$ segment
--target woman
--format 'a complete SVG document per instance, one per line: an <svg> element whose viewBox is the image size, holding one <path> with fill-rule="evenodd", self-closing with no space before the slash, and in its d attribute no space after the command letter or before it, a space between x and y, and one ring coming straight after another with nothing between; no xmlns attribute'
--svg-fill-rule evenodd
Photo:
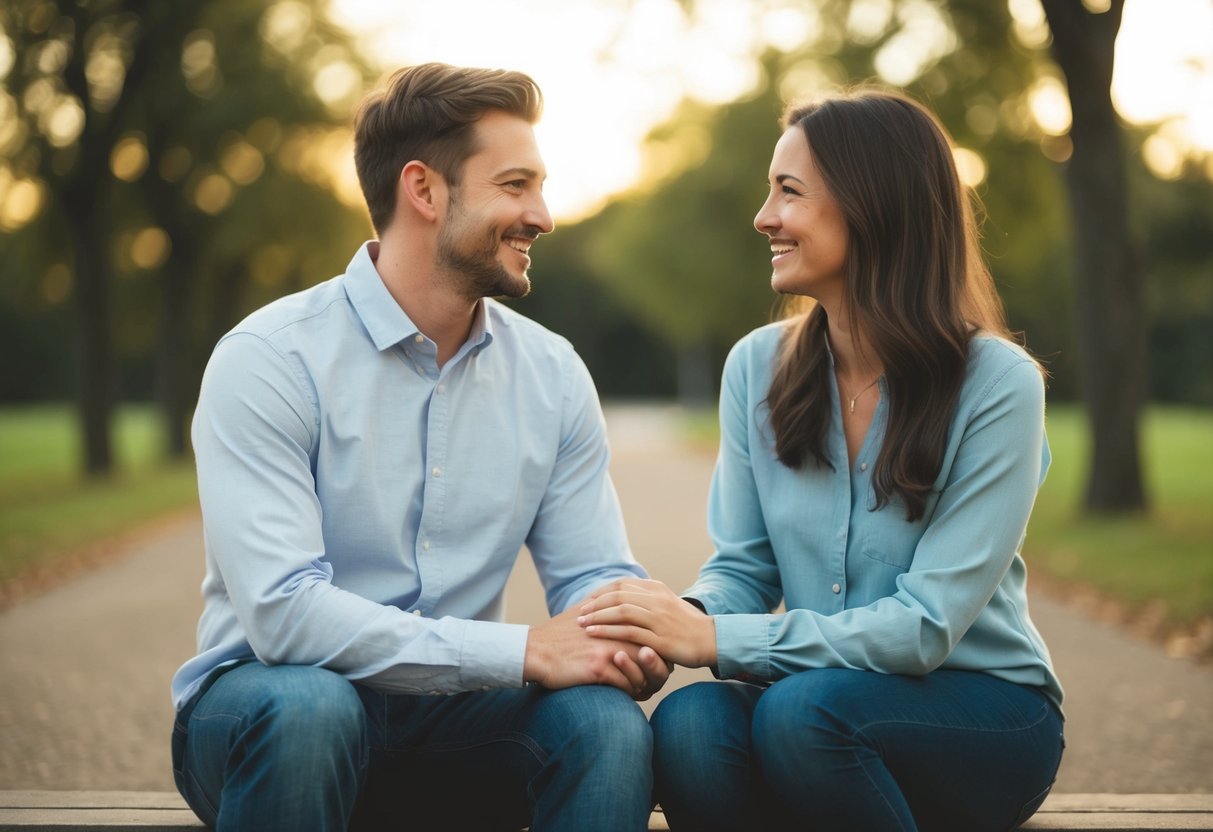
<svg viewBox="0 0 1213 832"><path fill-rule="evenodd" d="M720 406L721 446L709 503L709 528L716 550L682 599L658 582L623 581L599 592L582 608L581 623L591 635L636 641L685 666L712 668L718 679L672 692L653 716L657 794L673 829L1006 830L1024 822L1044 800L1059 765L1063 744L1060 688L1045 646L1028 615L1021 545L1032 505L1048 464L1042 370L1011 341L945 133L930 113L898 94L868 90L790 109L771 162L768 196L754 223L771 242L774 290L806 302L784 321L756 330L737 344L726 362Z"/></svg>

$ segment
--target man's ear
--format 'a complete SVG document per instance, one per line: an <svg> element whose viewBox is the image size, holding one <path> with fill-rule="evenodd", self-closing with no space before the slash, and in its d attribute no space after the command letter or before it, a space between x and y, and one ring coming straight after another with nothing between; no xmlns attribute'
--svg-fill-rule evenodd
<svg viewBox="0 0 1213 832"><path fill-rule="evenodd" d="M398 181L397 194L398 205L406 205L424 219L432 222L437 218L446 199L446 182L440 173L422 162L414 160L409 162L403 167Z"/></svg>

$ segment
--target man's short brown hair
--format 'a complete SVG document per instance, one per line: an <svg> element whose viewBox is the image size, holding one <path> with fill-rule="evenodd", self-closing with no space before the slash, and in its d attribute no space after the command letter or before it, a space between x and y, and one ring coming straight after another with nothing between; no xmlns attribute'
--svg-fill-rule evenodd
<svg viewBox="0 0 1213 832"><path fill-rule="evenodd" d="M542 112L542 95L535 81L524 73L514 71L455 67L439 63L428 63L398 70L390 76L386 88L371 94L363 102L355 120L355 166L374 227L379 234L390 223L395 211L396 189L400 172L409 161L418 160L440 172L452 186L458 185L464 161L476 152L474 125L487 111L502 110L534 124Z"/></svg>

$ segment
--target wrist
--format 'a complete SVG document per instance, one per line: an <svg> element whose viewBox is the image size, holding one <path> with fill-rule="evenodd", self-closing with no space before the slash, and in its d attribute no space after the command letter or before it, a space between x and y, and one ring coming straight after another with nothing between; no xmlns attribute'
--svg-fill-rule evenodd
<svg viewBox="0 0 1213 832"><path fill-rule="evenodd" d="M701 625L701 650L700 657L702 663L698 666L713 668L717 666L717 644L715 618L704 613Z"/></svg>
<svg viewBox="0 0 1213 832"><path fill-rule="evenodd" d="M532 683L542 684L546 676L546 662L543 656L544 650L543 640L536 627L530 627L528 630L523 660L523 684Z"/></svg>

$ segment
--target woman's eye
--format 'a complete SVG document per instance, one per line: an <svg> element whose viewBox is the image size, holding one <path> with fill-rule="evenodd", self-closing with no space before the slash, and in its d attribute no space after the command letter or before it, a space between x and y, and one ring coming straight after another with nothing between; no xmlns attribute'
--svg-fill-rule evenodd
<svg viewBox="0 0 1213 832"><path fill-rule="evenodd" d="M785 185L780 187L783 194L796 196L800 196L800 193L794 189Z"/></svg>

